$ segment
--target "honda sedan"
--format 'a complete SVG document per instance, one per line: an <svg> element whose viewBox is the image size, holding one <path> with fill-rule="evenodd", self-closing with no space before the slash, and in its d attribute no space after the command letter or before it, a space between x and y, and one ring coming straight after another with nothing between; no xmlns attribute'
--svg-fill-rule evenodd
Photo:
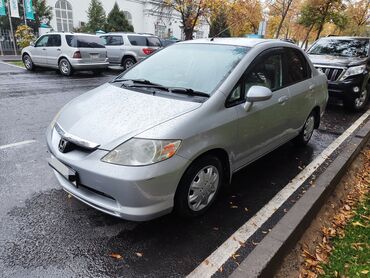
<svg viewBox="0 0 370 278"><path fill-rule="evenodd" d="M155 53L109 82L76 98L62 108L47 130L47 142L51 155L49 163L63 189L81 201L103 212L126 219L139 221L152 219L173 211L183 216L191 217L203 214L214 202L222 186L228 186L235 172L282 145L292 140L298 145L308 144L314 129L318 127L328 99L326 76L315 69L305 54L297 47L292 44L276 40L237 38L217 38L180 42Z"/></svg>

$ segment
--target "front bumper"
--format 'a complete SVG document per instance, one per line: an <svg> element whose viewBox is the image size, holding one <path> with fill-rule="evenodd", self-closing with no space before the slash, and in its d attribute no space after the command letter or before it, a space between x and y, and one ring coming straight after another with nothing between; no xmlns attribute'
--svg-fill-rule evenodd
<svg viewBox="0 0 370 278"><path fill-rule="evenodd" d="M136 167L120 166L102 162L101 158L109 152L107 151L98 149L92 152L87 152L83 150L73 150L67 153L61 153L57 148L60 139L59 135L54 128L47 131L47 141L48 147L52 155L60 161L77 172L78 176L77 186L69 181L55 170L54 171L57 178L64 190L83 202L94 208L114 216L129 220L140 221L144 221L152 219L168 213L172 211L175 192L182 175L189 164L189 161L177 155L168 160L148 166Z"/></svg>
<svg viewBox="0 0 370 278"><path fill-rule="evenodd" d="M348 78L342 81L328 81L328 86L329 96L333 98L338 98L342 99L349 98L357 98L360 94L365 88L366 84L366 75L361 74L350 78ZM356 86L360 90L356 93L354 89Z"/></svg>

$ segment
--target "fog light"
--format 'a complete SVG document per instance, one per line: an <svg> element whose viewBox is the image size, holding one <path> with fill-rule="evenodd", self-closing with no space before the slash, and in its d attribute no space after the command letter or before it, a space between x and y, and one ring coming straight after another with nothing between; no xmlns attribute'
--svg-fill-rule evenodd
<svg viewBox="0 0 370 278"><path fill-rule="evenodd" d="M353 91L356 93L357 93L361 90L360 89L358 86L354 86L356 87L353 87Z"/></svg>

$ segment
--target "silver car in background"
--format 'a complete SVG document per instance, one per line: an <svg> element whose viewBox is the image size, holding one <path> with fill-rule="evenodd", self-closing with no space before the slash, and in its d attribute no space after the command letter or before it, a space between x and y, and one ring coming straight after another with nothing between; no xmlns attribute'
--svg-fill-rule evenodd
<svg viewBox="0 0 370 278"><path fill-rule="evenodd" d="M175 210L179 214L188 217L196 216L205 212L213 203L223 184L229 184L235 172L291 140L300 145L306 145L310 139L314 129L318 127L326 106L328 97L326 76L315 69L303 51L292 44L274 40L235 38L217 38L182 42L167 47L134 66L110 82L76 98L62 108L47 129L47 144L51 154L49 162L64 190L83 202L101 211L121 218L140 221L151 219Z"/></svg>
<svg viewBox="0 0 370 278"><path fill-rule="evenodd" d="M147 34L129 33L108 33L100 36L103 40L108 52L109 63L112 65L118 65L122 66L125 70L132 66L163 46L159 38L155 36Z"/></svg>
<svg viewBox="0 0 370 278"><path fill-rule="evenodd" d="M58 69L60 70L61 74L68 76L77 70L91 70L98 73L107 68L109 64L107 56L107 51L100 38L94 35L74 33L56 33L52 32L44 35L38 38L36 42L22 50L22 59L26 69L31 71L38 67L44 67Z"/></svg>

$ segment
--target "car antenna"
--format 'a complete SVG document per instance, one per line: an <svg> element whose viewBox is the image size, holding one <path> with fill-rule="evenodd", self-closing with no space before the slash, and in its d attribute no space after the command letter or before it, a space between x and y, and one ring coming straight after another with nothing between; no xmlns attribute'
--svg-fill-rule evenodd
<svg viewBox="0 0 370 278"><path fill-rule="evenodd" d="M229 29L234 25L237 23L235 22L232 24L231 24L226 28L222 30L211 38L210 41L214 41L215 38L221 34Z"/></svg>

